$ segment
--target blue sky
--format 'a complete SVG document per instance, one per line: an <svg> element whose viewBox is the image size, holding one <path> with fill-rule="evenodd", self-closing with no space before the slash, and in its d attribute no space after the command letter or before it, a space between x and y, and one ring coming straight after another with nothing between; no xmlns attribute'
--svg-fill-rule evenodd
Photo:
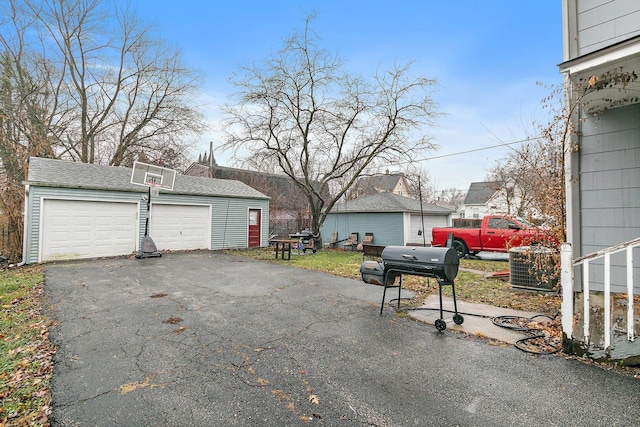
<svg viewBox="0 0 640 427"><path fill-rule="evenodd" d="M520 140L533 133L532 121L546 122L541 100L551 92L535 84L559 85L563 81L556 64L562 63L561 2L557 0L520 1L516 0L449 1L421 0L350 0L247 0L223 1L199 0L136 0L131 3L141 18L154 23L166 40L180 48L190 66L201 71L205 77L202 98L214 129L202 138L201 151L208 150L209 140L214 141L214 149L221 141L221 134L215 129L220 107L234 90L227 80L239 66L262 60L282 46L282 40L297 28L302 28L306 15L316 12L313 28L320 37L322 47L341 54L350 70L363 75L372 75L377 69L414 60L411 72L438 80L439 84L433 97L444 115L430 132L440 147L436 152L416 153L416 158L431 159L421 162L422 168L428 171L438 189L454 187L466 190L471 182L484 180L489 169L511 149L504 147L457 155L453 154ZM220 165L229 165L229 153L217 151L214 156Z"/></svg>

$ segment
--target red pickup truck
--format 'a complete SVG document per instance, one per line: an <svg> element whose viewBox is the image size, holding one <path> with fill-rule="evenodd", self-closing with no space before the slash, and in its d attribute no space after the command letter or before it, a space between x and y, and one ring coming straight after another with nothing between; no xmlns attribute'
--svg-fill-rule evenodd
<svg viewBox="0 0 640 427"><path fill-rule="evenodd" d="M482 251L501 252L507 252L509 248L533 243L539 241L549 240L543 229L537 227L523 219L501 215L488 215L483 218L479 228L436 227L432 229L432 246L446 246L449 233L453 233L452 247L457 251L460 258L468 254L472 255Z"/></svg>

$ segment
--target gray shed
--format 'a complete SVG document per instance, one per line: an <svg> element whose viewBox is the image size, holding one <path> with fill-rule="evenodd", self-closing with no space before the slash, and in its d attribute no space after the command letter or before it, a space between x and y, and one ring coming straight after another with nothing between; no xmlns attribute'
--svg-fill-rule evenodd
<svg viewBox="0 0 640 427"><path fill-rule="evenodd" d="M30 161L26 189L24 244L23 257L25 264L65 259L105 257L133 254L139 251L146 225L148 192L146 187L130 183L132 168L114 167L32 157ZM159 250L178 250L240 248L268 245L269 197L238 181L176 175L173 191L163 190L152 196L149 214L149 233Z"/></svg>
<svg viewBox="0 0 640 427"><path fill-rule="evenodd" d="M391 245L422 245L425 241L428 246L431 241L431 228L436 227L444 227L449 225L452 210L429 203L423 203L421 211L420 201L388 192L383 192L359 198L335 205L327 217L322 228L322 236L323 242L330 242L332 233L337 233L337 240L341 241L348 238L350 234L358 232L360 242L366 233L373 233L374 237L373 244L386 246ZM341 243L336 246L341 247Z"/></svg>

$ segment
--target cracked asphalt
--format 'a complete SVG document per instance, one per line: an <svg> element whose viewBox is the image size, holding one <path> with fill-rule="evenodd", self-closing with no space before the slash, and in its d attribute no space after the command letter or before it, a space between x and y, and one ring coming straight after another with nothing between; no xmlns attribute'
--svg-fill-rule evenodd
<svg viewBox="0 0 640 427"><path fill-rule="evenodd" d="M52 385L52 426L293 426L302 425L353 426L574 426L593 425L624 426L640 424L640 380L557 356L532 356L509 346L497 346L449 330L439 334L434 327L398 315L389 307L379 316L382 288L353 280L215 252L166 253L161 259L104 259L46 265L46 292L51 316L58 322L49 335L57 348Z"/></svg>

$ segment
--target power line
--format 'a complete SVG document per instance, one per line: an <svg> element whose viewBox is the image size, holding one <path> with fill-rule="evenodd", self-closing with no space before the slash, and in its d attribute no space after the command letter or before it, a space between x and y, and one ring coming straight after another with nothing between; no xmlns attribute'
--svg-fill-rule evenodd
<svg viewBox="0 0 640 427"><path fill-rule="evenodd" d="M540 139L538 138L534 138L532 139L529 138L521 140L515 141L485 147L473 149L465 151L453 153L445 154L437 156L429 157L427 158L417 159L417 161L425 161L432 160L449 157L471 153L481 151L497 148L508 146L512 145L531 141L535 139Z"/></svg>

